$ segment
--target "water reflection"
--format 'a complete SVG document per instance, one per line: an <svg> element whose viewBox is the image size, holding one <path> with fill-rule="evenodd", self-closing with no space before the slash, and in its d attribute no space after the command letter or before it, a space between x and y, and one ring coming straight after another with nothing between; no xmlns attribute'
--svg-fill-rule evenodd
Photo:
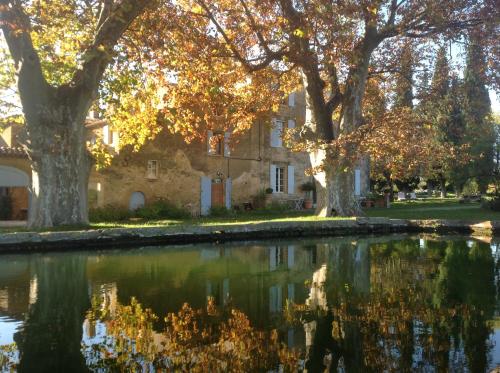
<svg viewBox="0 0 500 373"><path fill-rule="evenodd" d="M452 237L393 238L389 237L363 238L349 237L306 241L193 246L164 249L155 248L115 252L16 256L4 256L0 262L0 342L5 345L15 340L17 353L0 350L0 371L13 359L20 372L109 370L113 367L142 370L177 366L192 370L201 366L238 371L246 360L246 369L280 369L318 371L376 372L381 371L462 371L483 372L500 362L500 356L493 343L500 335L494 327L497 314L499 259L495 244ZM173 350L178 354L177 365L173 358Z"/></svg>

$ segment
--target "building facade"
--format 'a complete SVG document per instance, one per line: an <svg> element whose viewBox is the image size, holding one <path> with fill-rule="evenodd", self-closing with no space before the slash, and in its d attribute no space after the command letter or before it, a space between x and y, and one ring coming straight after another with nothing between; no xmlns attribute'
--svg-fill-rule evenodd
<svg viewBox="0 0 500 373"><path fill-rule="evenodd" d="M94 141L99 137L115 154L110 166L100 170L92 170L89 183L89 204L91 208L109 206L114 206L133 210L162 198L196 215L207 215L212 207L241 208L252 203L254 197L270 187L273 191L271 200L289 202L300 201L304 196L300 185L313 180L305 172L310 166L308 153L291 151L283 139L283 130L287 128L299 128L305 124L305 98L303 93L292 93L281 106L278 112L259 118L248 131L234 139L229 132L208 131L204 140L197 140L187 144L181 136L164 131L156 136L155 140L146 143L138 153L126 148L119 150L119 134L113 131L105 121L93 118L88 120L89 140ZM15 131L7 130L2 133L3 143L0 147L0 193L13 195L24 189L23 199L17 197L14 204L21 205L11 216L11 220L25 218L29 203L28 186L30 182L30 169L28 159L17 145ZM362 175L356 170L355 192L361 193Z"/></svg>

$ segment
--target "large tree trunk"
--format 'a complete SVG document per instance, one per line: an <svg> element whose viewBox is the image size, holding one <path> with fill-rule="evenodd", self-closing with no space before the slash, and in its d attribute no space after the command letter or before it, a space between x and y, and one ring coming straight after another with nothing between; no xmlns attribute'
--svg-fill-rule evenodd
<svg viewBox="0 0 500 373"><path fill-rule="evenodd" d="M361 214L360 206L354 194L354 176L352 167L344 170L339 167L333 167L331 164L335 162L324 150L321 150L310 153L311 165L322 165L323 171L315 173L317 200L316 215L321 217L336 216L355 216Z"/></svg>
<svg viewBox="0 0 500 373"><path fill-rule="evenodd" d="M86 150L85 131L84 121L89 108L96 97L99 85L105 70L114 53L114 46L136 17L142 13L151 0L124 0L118 3L106 1L96 22L96 28L93 41L78 57L81 62L69 81L56 87L46 82L39 55L32 42L30 18L24 11L24 6L19 2L0 0L0 25L17 70L19 94L26 122L27 136L25 147L32 163L33 176L32 195L29 217L29 225L33 227L50 227L55 225L88 223L87 200L87 191L91 162Z"/></svg>
<svg viewBox="0 0 500 373"><path fill-rule="evenodd" d="M359 203L354 193L354 165L355 157L350 156L339 158L339 156L333 155L330 150L319 149L309 153L310 157L311 165L314 170L314 176L316 184L317 202L316 215L324 217L333 216L352 216L361 215L362 213ZM333 141L334 131L334 125L331 118L331 113L328 117L321 109L321 106L314 103L319 100L314 95L317 91L314 86L310 84L310 79L304 78L306 89L306 126L311 130L310 134L315 141L327 143Z"/></svg>
<svg viewBox="0 0 500 373"><path fill-rule="evenodd" d="M29 152L32 162L32 186L31 190L32 196L28 222L30 227L47 227L72 224L88 224L87 194L89 177L91 166L91 158L86 149L85 126L80 120L67 119L62 121L55 121L50 125L32 128L29 144ZM44 136L36 135L40 129L44 131ZM46 136L48 131L51 136Z"/></svg>

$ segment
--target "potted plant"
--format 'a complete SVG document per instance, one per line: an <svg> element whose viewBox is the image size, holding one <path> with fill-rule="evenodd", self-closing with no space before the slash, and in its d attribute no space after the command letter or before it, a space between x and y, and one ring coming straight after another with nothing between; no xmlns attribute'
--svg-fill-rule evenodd
<svg viewBox="0 0 500 373"><path fill-rule="evenodd" d="M311 181L309 181L304 183L300 186L300 190L304 192L305 193L304 206L305 209L311 209L313 206L312 194L315 189L315 183Z"/></svg>

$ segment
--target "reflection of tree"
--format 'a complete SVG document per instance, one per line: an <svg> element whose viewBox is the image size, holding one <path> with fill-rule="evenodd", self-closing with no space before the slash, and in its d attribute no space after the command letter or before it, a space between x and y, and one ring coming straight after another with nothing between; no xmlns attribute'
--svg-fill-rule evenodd
<svg viewBox="0 0 500 373"><path fill-rule="evenodd" d="M267 371L281 366L286 371L297 371L299 355L279 342L276 329L268 333L254 329L245 314L235 309L224 308L218 309L212 297L210 298L206 309L194 310L186 303L178 313L169 313L165 319L166 327L162 333L153 332L153 324L157 317L149 310L144 308L135 300L128 306L118 305L113 314L95 304L88 314L89 319L99 320L107 325L108 336L101 344L86 347L84 352L91 369L105 369L128 371L147 367L152 370L166 369L170 371L215 372Z"/></svg>
<svg viewBox="0 0 500 373"><path fill-rule="evenodd" d="M435 295L435 303L440 306L444 306L455 309L459 308L463 309L463 313L459 313L454 317L455 325L454 330L457 335L457 328L461 331L465 352L470 370L474 372L486 371L487 366L487 356L491 347L488 343L488 338L491 332L490 328L487 324L487 320L491 319L493 315L495 302L494 261L489 246L474 241L470 249L464 241L450 242L446 251L446 255L440 266Z"/></svg>
<svg viewBox="0 0 500 373"><path fill-rule="evenodd" d="M74 372L87 371L85 361L81 353L82 324L86 310L89 306L88 295L88 287L86 279L86 257L75 254L69 255L60 255L36 257L32 266L38 281L37 299L29 311L23 329L14 336L19 349L20 357L19 372L44 372L69 371Z"/></svg>
<svg viewBox="0 0 500 373"><path fill-rule="evenodd" d="M370 249L371 255L359 255L364 246L359 240L356 247L346 244L331 245L327 280L323 285L329 306L316 313L307 305L295 305L295 319L307 320L306 326L315 325L311 339L318 345L310 346L306 366L313 371L340 366L348 372L367 371L393 371L410 372L432 366L437 372L461 369L466 365L473 372L486 370L489 347L487 341L491 331L486 321L492 317L495 303L494 264L489 246L475 242L470 249L463 241L429 243L423 250L415 239L372 245ZM369 268L369 279L363 279L365 268ZM332 362L326 363L325 356L329 356Z"/></svg>

